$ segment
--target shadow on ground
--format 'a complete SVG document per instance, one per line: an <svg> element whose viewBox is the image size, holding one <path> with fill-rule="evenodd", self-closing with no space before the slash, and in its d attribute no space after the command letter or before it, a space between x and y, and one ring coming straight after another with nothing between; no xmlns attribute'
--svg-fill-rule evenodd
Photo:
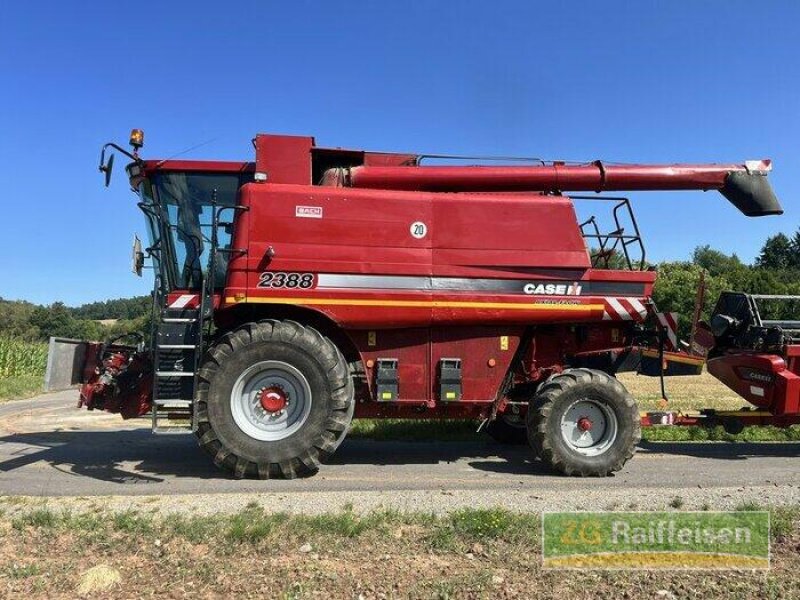
<svg viewBox="0 0 800 600"><path fill-rule="evenodd" d="M147 429L118 431L69 431L11 434L0 438L0 442L9 450L0 461L0 472L12 472L41 461L64 473L125 485L145 485L162 482L169 478L219 479L227 476L215 467L210 459L198 446L194 436L153 436ZM346 440L329 464L342 466L359 465L389 466L398 465L434 465L459 461L478 471L517 476L546 476L552 474L543 464L532 459L531 450L525 446L505 446L479 438L473 441L437 442L376 441L365 439ZM639 455L677 455L725 460L745 460L752 457L795 457L800 455L800 443L670 443L642 442Z"/></svg>
<svg viewBox="0 0 800 600"><path fill-rule="evenodd" d="M755 457L782 457L791 458L800 456L800 442L644 442L640 443L638 454L679 455L693 457L732 460L744 460Z"/></svg>
<svg viewBox="0 0 800 600"><path fill-rule="evenodd" d="M217 479L226 477L200 448L193 435L153 436L147 429L118 431L69 431L22 433L0 437L0 445L12 444L19 448L0 460L0 472L12 472L42 460L62 472L120 484L145 484L162 482L167 478ZM415 464L435 464L453 462L466 458L480 459L469 464L476 469L497 472L533 474L542 471L529 464L530 452L526 447L508 447L479 439L471 442L410 442L355 439L346 440L328 464L333 465L366 465L385 466Z"/></svg>

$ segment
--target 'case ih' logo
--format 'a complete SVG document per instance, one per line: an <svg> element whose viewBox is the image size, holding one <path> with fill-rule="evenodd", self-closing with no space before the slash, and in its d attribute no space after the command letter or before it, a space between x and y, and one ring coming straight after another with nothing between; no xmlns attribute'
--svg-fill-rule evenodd
<svg viewBox="0 0 800 600"><path fill-rule="evenodd" d="M296 206L295 217L316 218L323 218L323 208L314 206Z"/></svg>
<svg viewBox="0 0 800 600"><path fill-rule="evenodd" d="M773 375L767 372L757 370L748 368L740 368L738 370L743 378L750 381L755 381L770 384L772 383L774 379Z"/></svg>
<svg viewBox="0 0 800 600"><path fill-rule="evenodd" d="M546 284L542 283L528 283L523 288L523 293L531 295L581 295L581 286L576 282L571 284L556 284L550 283Z"/></svg>

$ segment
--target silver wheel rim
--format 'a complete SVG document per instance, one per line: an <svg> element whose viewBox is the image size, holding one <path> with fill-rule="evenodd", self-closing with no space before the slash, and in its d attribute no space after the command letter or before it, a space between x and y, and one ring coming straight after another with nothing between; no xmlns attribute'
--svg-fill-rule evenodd
<svg viewBox="0 0 800 600"><path fill-rule="evenodd" d="M247 369L237 378L231 393L231 409L234 422L247 436L262 441L277 441L289 437L302 427L310 413L312 397L310 385L304 375L297 369L291 365L281 361L265 361L254 364ZM285 407L279 411L270 412L262 406L260 393L267 388L280 390L286 401Z"/></svg>
<svg viewBox="0 0 800 600"><path fill-rule="evenodd" d="M596 456L604 453L611 447L616 439L618 430L618 422L615 414L606 404L590 398L583 398L572 403L562 415L560 427L563 440L573 451L585 456Z"/></svg>

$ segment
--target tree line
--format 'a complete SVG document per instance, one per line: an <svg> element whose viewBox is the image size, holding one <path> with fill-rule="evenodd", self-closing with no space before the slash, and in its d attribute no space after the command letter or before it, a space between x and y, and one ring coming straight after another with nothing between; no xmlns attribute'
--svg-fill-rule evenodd
<svg viewBox="0 0 800 600"><path fill-rule="evenodd" d="M52 336L79 339L104 340L131 332L139 332L146 333L149 327L150 313L152 300L148 295L89 303L76 307L69 307L60 301L47 305L39 305L24 301L15 301L0 299L0 337L11 338L27 341L46 341Z"/></svg>
<svg viewBox="0 0 800 600"><path fill-rule="evenodd" d="M743 263L736 254L728 255L707 245L696 248L690 261L663 262L657 265L658 275L653 296L659 310L679 312L679 335L685 339L689 336L697 289L704 274L706 291L702 315L707 320L721 291L736 291L757 294L784 295L800 295L800 229L796 234L791 238L782 233L769 237L752 265ZM762 317L781 319L800 319L800 302L765 302L760 303Z"/></svg>

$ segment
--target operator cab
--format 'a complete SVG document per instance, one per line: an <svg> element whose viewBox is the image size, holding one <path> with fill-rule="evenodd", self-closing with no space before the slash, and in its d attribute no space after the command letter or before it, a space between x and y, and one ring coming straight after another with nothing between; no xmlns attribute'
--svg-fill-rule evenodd
<svg viewBox="0 0 800 600"><path fill-rule="evenodd" d="M138 156L139 149L143 147L144 135L141 129L133 129L129 138L132 153L114 143L107 143L102 148L99 169L104 175L106 187L110 183L114 162L112 153L106 162L106 150L111 147L133 160L126 167L132 190L140 196L139 206L145 214L150 245L146 250L155 271L156 290L161 293L177 290L187 291L202 290L204 275L211 278L206 288L211 290L224 287L233 229L232 223L235 211L230 209L236 207L238 190L244 184L253 180L255 164L248 162L162 160L145 161ZM135 241L134 248L134 271L140 275L143 256Z"/></svg>
<svg viewBox="0 0 800 600"><path fill-rule="evenodd" d="M211 268L211 249L215 234L217 250L214 262L213 289L224 286L233 228L224 219L233 220L233 211L223 212L217 231L214 232L214 206L220 213L220 207L235 207L239 188L252 179L252 172L227 172L187 169L168 169L146 163L141 176L136 177L135 188L141 199L140 206L146 217L150 245L148 250L161 286L167 290L195 290L201 287L204 273Z"/></svg>

